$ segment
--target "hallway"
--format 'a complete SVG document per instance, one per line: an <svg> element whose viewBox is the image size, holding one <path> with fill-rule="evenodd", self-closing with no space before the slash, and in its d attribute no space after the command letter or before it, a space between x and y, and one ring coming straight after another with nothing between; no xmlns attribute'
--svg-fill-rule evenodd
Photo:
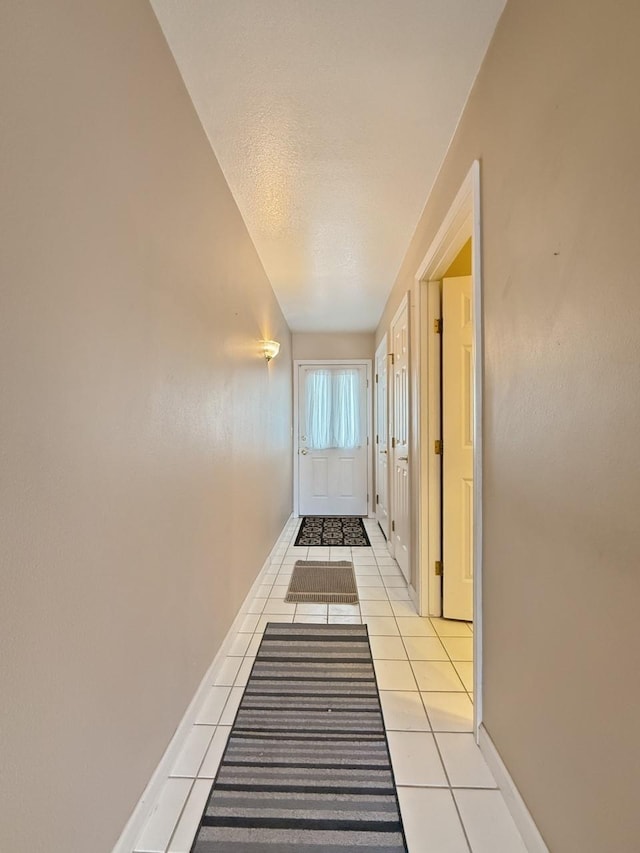
<svg viewBox="0 0 640 853"><path fill-rule="evenodd" d="M318 623L363 622L367 623L409 853L518 853L525 849L491 773L474 741L472 699L472 628L466 623L418 617L396 562L387 551L385 541L374 519L364 520L372 548L301 548L293 546L300 520L290 518L229 636L228 654L218 665L212 686L161 795L134 849L135 853L188 853L265 627L269 621ZM284 599L295 559L353 559L361 601L359 605L288 604Z"/></svg>
<svg viewBox="0 0 640 853"><path fill-rule="evenodd" d="M0 698L0 852L113 853L187 851L267 620L358 619L369 627L411 851L518 852L505 803L530 853L637 853L640 825L637 790L640 761L637 604L640 599L640 300L638 247L640 3L567 0L348 0L139 0L5 0L0 6L1 199L0 208ZM405 575L386 554L372 521L373 549L353 552L363 601L357 611L288 607L282 599L297 552L291 549L299 502L300 413L294 399L296 363L370 363L369 393L382 376L393 418L374 418L371 405L366 515L378 510ZM436 390L447 336L442 279L469 276L474 288L457 304L473 344L460 337L456 375L476 389L461 400L462 450L472 448L478 471L460 473L466 551L479 557L459 579L476 592L475 608L444 611L475 626L417 618L411 600L426 614L452 590L451 548L440 544L443 461L453 459ZM473 744L472 708L480 720L479 741L493 780ZM450 272L471 234L470 267ZM472 697L472 643L482 687Z"/></svg>

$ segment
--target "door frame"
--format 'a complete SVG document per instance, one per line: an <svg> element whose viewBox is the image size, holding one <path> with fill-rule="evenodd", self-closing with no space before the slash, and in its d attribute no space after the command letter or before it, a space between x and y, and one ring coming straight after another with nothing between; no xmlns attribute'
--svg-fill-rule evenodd
<svg viewBox="0 0 640 853"><path fill-rule="evenodd" d="M419 418L418 515L418 567L417 576L419 611L422 615L441 616L442 578L435 575L435 560L440 559L441 463L434 464L433 441L440 437L440 393L434 393L434 380L430 381L430 371L439 372L439 362L434 358L437 338L434 328L434 319L440 316L440 308L434 296L434 282L439 282L467 240L472 239L472 292L474 323L473 334L474 361L473 368L473 397L474 405L473 428L474 453L473 470L474 479L473 496L473 582L474 727L477 739L482 716L482 641L483 635L482 602L482 543L483 375L483 308L482 285L480 162L475 159L415 275L415 286L419 308L415 342L419 350L419 380L417 384Z"/></svg>
<svg viewBox="0 0 640 853"><path fill-rule="evenodd" d="M406 291L403 296L390 322L384 337L388 337L389 357L393 356L393 328L406 308L407 315L408 336L407 340L408 350L408 410L407 415L408 419L409 457L408 471L409 483L409 535L408 539L409 557L409 578L407 582L409 593L414 604L417 600L415 563L416 543L415 533L416 529L415 498L415 490L416 480L411 462L414 457L416 426L414 417L415 411L413 403L415 392L415 373L413 359L414 347L412 338L413 330L413 308L410 291ZM395 511L392 440L391 429L394 425L393 414L395 403L395 384L393 380L393 357L387 367L387 393L389 419L388 428L389 465L388 479L389 529L390 534L387 540L387 549L395 559L395 546L391 532L392 521Z"/></svg>
<svg viewBox="0 0 640 853"><path fill-rule="evenodd" d="M373 405L372 436L378 425L378 393L377 389L378 379L377 365L380 352L384 353L384 358L387 365L385 403L386 410L385 415L386 422L387 476L386 490L387 508L387 518L388 528L386 536L387 543L389 542L390 506L389 474L390 470L388 454L389 446L389 393L388 336L386 331L374 353L374 361L375 383L373 389ZM378 435L376 431L376 439L373 443L373 469L375 474L373 494L378 494ZM372 498L373 508L373 514L380 526L378 518L378 502Z"/></svg>
<svg viewBox="0 0 640 853"><path fill-rule="evenodd" d="M300 518L299 509L299 419L298 415L299 393L299 370L300 366L322 365L335 366L339 365L364 366L366 377L366 409L367 417L366 430L367 452L367 517L371 518L373 514L372 505L373 482L372 475L372 462L373 458L371 437L372 427L372 404L371 359L302 359L293 361L293 517Z"/></svg>

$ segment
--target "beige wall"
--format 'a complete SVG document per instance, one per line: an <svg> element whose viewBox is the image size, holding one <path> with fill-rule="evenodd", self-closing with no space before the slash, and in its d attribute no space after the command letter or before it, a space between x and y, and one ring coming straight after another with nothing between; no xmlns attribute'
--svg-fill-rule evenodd
<svg viewBox="0 0 640 853"><path fill-rule="evenodd" d="M294 333L292 337L293 359L374 359L374 334L360 333L347 334L343 333Z"/></svg>
<svg viewBox="0 0 640 853"><path fill-rule="evenodd" d="M291 349L288 329L148 3L123 0L7 1L0 12L0 85L3 117L0 150L3 174L0 202L0 385L0 541L2 545L0 609L0 765L4 782L0 810L0 849L12 853L108 853L114 844L291 508ZM265 337L281 340L281 355L267 367L257 341Z"/></svg>
<svg viewBox="0 0 640 853"><path fill-rule="evenodd" d="M638 197L640 182L640 114L638 103L640 6L633 0L584 3L580 0L509 1L448 155L405 258L377 335L382 336L474 158L481 159L485 347L484 548L485 724L553 853L629 853L638 849L640 814L637 805L640 742L637 734L640 576L640 445L640 317Z"/></svg>

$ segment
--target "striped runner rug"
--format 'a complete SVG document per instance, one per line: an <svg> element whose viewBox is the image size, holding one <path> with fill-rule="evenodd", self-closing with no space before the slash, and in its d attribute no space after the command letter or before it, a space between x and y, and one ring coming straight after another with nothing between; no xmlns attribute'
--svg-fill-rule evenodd
<svg viewBox="0 0 640 853"><path fill-rule="evenodd" d="M360 853L403 853L407 851L385 733L366 625L268 623L192 848L192 853L294 853L344 853L352 847Z"/></svg>

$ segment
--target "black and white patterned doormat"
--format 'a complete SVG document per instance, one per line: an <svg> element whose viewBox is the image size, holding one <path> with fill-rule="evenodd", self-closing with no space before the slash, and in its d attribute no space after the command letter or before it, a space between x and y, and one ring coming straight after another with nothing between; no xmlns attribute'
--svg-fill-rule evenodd
<svg viewBox="0 0 640 853"><path fill-rule="evenodd" d="M305 516L302 520L297 537L295 541L295 546L321 546L370 547L370 542L362 518L354 516L341 517Z"/></svg>
<svg viewBox="0 0 640 853"><path fill-rule="evenodd" d="M362 853L407 853L374 672L366 625L267 624L191 853L337 853L352 850Z"/></svg>

